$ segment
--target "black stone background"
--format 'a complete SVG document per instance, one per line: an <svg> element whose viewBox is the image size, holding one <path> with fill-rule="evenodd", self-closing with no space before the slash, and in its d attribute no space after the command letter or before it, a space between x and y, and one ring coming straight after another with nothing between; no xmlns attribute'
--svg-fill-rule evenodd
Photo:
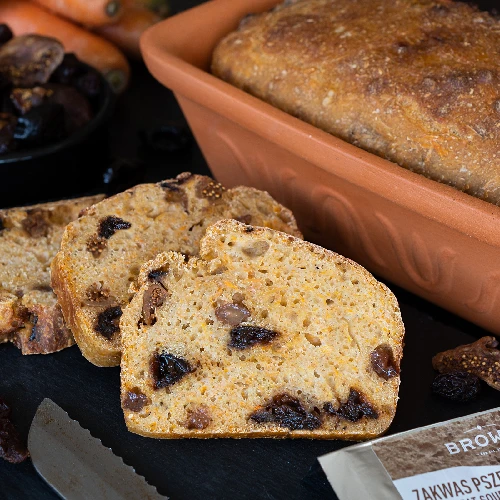
<svg viewBox="0 0 500 500"><path fill-rule="evenodd" d="M2 344L0 348L0 396L13 405L13 420L25 441L37 407L45 396L51 398L143 476L163 494L175 500L242 499L297 500L336 499L316 459L318 456L350 445L342 441L256 439L166 440L147 439L127 432L119 402L119 368L97 368L84 359L76 346L56 354L44 356L22 356L13 345ZM398 297L406 329L406 333L399 407L390 434L496 407L500 403L499 393L486 386L478 399L469 403L455 403L432 395L430 389L434 374L430 360L435 353L471 342L489 333L395 286L387 283ZM194 140L187 149L173 153L155 154L142 147L139 132L172 122L186 125L172 94L153 79L142 64L133 64L133 76L130 88L119 100L109 131L110 152L114 158L141 159L145 162L141 172L141 181L156 181L189 170L196 173L210 173ZM54 499L59 498L36 472L31 461L16 466L0 460L0 499ZM68 175L68 196L78 193L78 179L68 166ZM172 0L173 9L177 12L201 3L195 0ZM482 2L482 6L495 7L496 1ZM95 192L102 191L103 185L96 185Z"/></svg>

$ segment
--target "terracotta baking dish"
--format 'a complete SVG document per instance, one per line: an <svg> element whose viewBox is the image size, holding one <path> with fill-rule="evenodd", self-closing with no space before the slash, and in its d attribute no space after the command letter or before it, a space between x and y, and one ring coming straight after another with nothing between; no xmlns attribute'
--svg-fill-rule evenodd
<svg viewBox="0 0 500 500"><path fill-rule="evenodd" d="M170 18L147 31L142 39L142 51L149 70L160 82L173 91L215 177L227 186L243 184L267 190L278 200L293 210L306 239L348 256L374 273L495 333L500 333L500 208L406 170L325 133L218 79L209 73L212 50L220 38L237 27L239 21L245 14L267 10L276 4L278 0L214 0Z"/></svg>

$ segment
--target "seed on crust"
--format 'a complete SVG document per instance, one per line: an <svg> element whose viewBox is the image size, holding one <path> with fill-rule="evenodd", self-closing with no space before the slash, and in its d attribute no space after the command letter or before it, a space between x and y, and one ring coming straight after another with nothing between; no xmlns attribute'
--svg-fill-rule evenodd
<svg viewBox="0 0 500 500"><path fill-rule="evenodd" d="M196 187L196 196L199 198L205 198L211 200L220 200L226 190L222 184L212 180L208 178L205 178L200 180Z"/></svg>

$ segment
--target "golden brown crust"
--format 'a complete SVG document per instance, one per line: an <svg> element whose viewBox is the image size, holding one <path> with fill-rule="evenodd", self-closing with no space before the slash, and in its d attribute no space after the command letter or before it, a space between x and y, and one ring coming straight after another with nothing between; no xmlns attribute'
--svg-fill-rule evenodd
<svg viewBox="0 0 500 500"><path fill-rule="evenodd" d="M500 21L464 3L441 0L360 0L300 0L244 21L239 30L224 38L214 52L212 70L219 77L318 127L360 147L393 161L409 169L493 203L500 204L500 160L498 146L500 139L500 60L497 53L500 42Z"/></svg>
<svg viewBox="0 0 500 500"><path fill-rule="evenodd" d="M138 281L139 289L121 318L123 350L121 365L121 395L126 424L129 430L144 436L162 438L255 437L341 439L359 440L377 436L386 431L395 414L399 384L399 367L402 354L404 328L396 299L392 293L361 266L344 257L281 232L242 224L232 220L222 220L209 227L201 241L200 256L187 258L175 252L162 253L142 267ZM292 428L264 417L255 419L251 415L268 411L267 405L286 396L299 402L315 424ZM158 386L155 356L160 352L176 357L185 374L171 384ZM381 346L391 351L393 371L386 377L374 368L370 354ZM241 346L231 341L235 325L239 328L258 328L267 339ZM348 418L340 415L353 389L368 406L363 416ZM152 286L165 290L164 298L154 309L154 322L145 320L144 305Z"/></svg>
<svg viewBox="0 0 500 500"><path fill-rule="evenodd" d="M104 367L115 366L120 363L120 358L119 354L110 353L110 347L103 342L101 345L96 342L89 342L86 334L84 328L92 328L84 314L82 314L80 304L70 278L65 277L65 267L58 264L59 253L52 261L51 270L51 279L54 290L57 290L57 298L61 308L65 321L70 327L76 342L81 352L87 359L92 358L95 365Z"/></svg>

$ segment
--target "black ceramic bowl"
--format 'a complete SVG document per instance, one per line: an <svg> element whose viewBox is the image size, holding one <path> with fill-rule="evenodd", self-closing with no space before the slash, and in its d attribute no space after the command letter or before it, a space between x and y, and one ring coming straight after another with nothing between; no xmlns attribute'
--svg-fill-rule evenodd
<svg viewBox="0 0 500 500"><path fill-rule="evenodd" d="M95 115L90 122L62 141L47 146L0 155L0 208L30 204L86 194L101 182L102 172L109 162L108 139L108 125L114 109L116 96L106 80L102 78L102 90L97 102Z"/></svg>

